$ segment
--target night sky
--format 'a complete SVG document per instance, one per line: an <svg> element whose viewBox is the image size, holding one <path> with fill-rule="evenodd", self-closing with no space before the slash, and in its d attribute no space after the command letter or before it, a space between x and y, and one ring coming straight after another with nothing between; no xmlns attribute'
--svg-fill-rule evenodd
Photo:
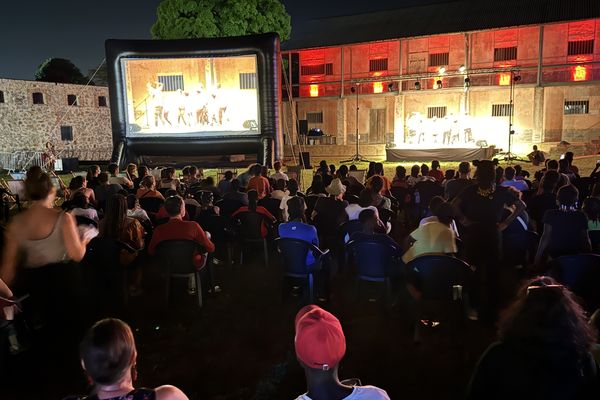
<svg viewBox="0 0 600 400"><path fill-rule="evenodd" d="M0 78L32 79L37 66L46 58L57 57L71 59L86 75L88 70L96 68L104 57L104 40L108 38L150 39L150 29L156 18L155 10L161 0L112 0L92 1L70 0L36 0L32 1L20 0L10 1L4 0L0 13ZM283 2L292 18L292 32L295 26L307 20L332 16L353 14L434 2L443 0L398 0L394 1L334 0L284 0Z"/></svg>

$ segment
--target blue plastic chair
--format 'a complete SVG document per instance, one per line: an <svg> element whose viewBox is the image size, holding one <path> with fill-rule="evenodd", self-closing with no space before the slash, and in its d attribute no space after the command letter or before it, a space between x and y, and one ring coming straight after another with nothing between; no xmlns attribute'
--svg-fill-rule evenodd
<svg viewBox="0 0 600 400"><path fill-rule="evenodd" d="M284 272L285 277L306 280L308 288L309 298L310 303L314 303L314 272L320 270L325 260L329 253L329 250L322 250L313 244L302 240L290 238L277 238L276 241L278 248L282 255L283 260ZM311 265L307 265L306 260L309 251L311 251L316 261Z"/></svg>
<svg viewBox="0 0 600 400"><path fill-rule="evenodd" d="M583 301L583 305L586 310L592 312L600 307L600 290L597 289L600 284L600 255L594 254L579 254L559 257L553 260L549 263L549 275L568 288Z"/></svg>

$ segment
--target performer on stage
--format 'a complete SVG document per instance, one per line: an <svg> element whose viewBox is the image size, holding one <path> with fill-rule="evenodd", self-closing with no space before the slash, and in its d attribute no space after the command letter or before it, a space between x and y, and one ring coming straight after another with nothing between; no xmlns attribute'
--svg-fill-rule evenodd
<svg viewBox="0 0 600 400"><path fill-rule="evenodd" d="M48 172L53 172L55 163L58 158L58 155L53 144L49 140L45 145L45 151L42 156L42 160L44 166Z"/></svg>
<svg viewBox="0 0 600 400"><path fill-rule="evenodd" d="M150 106L149 109L153 111L154 115L154 126L157 127L159 126L159 121L161 126L165 125L164 111L163 98L163 84L160 82L156 82L153 84L152 82L148 82L146 86L149 94L149 98L148 102Z"/></svg>

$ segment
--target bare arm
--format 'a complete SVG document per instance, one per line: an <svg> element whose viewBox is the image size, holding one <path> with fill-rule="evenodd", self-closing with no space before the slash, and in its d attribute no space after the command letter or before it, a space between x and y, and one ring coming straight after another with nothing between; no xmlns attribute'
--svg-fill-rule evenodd
<svg viewBox="0 0 600 400"><path fill-rule="evenodd" d="M535 258L534 264L537 266L541 266L545 260L547 250L549 246L552 232L552 228L549 224L544 224L544 228L543 233L541 238Z"/></svg>
<svg viewBox="0 0 600 400"><path fill-rule="evenodd" d="M13 294L9 287L0 279L0 296L4 297L9 299L13 297Z"/></svg>
<svg viewBox="0 0 600 400"><path fill-rule="evenodd" d="M181 390L174 386L168 385L163 385L155 389L156 395L156 400L189 400L188 398Z"/></svg>
<svg viewBox="0 0 600 400"><path fill-rule="evenodd" d="M471 223L470 222L462 212L461 208L460 207L462 200L457 196L452 200L451 204L453 207L456 220L459 221L460 225L467 226Z"/></svg>
<svg viewBox="0 0 600 400"><path fill-rule="evenodd" d="M515 206L511 214L503 221L498 225L498 228L502 231L506 229L526 208L526 206L524 202L520 200L515 201Z"/></svg>
<svg viewBox="0 0 600 400"><path fill-rule="evenodd" d="M0 279L4 281L6 285L10 285L14 279L16 267L16 261L18 249L18 240L16 236L15 222L11 223L8 228L5 234L5 242L2 260L2 264L0 270Z"/></svg>
<svg viewBox="0 0 600 400"><path fill-rule="evenodd" d="M82 260L85 254L86 250L87 241L82 241L80 238L76 223L73 216L67 213L64 213L63 230L63 238L68 257L72 260L77 262Z"/></svg>

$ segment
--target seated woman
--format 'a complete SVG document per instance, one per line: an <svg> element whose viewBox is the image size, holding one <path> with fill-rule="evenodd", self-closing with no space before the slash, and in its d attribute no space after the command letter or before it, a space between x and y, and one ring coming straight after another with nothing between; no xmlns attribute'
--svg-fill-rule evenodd
<svg viewBox="0 0 600 400"><path fill-rule="evenodd" d="M86 175L87 187L93 190L94 190L97 185L98 187L98 177L101 172L101 170L99 166L98 165L94 165L89 167Z"/></svg>
<svg viewBox="0 0 600 400"><path fill-rule="evenodd" d="M126 172L130 179L131 180L134 182L134 188L135 186L135 180L138 179L139 175L138 172L138 168L136 164L132 163L129 163L126 168Z"/></svg>
<svg viewBox="0 0 600 400"><path fill-rule="evenodd" d="M70 200L73 200L74 196L78 193L83 193L86 197L89 203L90 204L95 207L97 206L94 190L87 187L87 181L85 177L81 176L76 176L72 178L72 179L69 185L70 196Z"/></svg>
<svg viewBox="0 0 600 400"><path fill-rule="evenodd" d="M93 385L92 393L88 396L68 398L73 400L188 400L187 396L179 389L173 386L167 385L160 386L154 389L148 389L134 388L133 383L137 377L136 365L137 359L137 349L131 328L123 321L116 319L104 319L96 323L89 329L80 345L81 366Z"/></svg>
<svg viewBox="0 0 600 400"><path fill-rule="evenodd" d="M491 345L479 360L470 382L467 398L471 400L482 399L488 400L514 398L561 399L587 399L596 398L600 390L598 368L590 352L594 343L595 336L591 327L587 324L584 312L568 289L558 284L550 277L538 277L526 283L520 290L514 302L507 310L499 324L499 341Z"/></svg>
<svg viewBox="0 0 600 400"><path fill-rule="evenodd" d="M546 261L548 257L555 258L565 255L569 255L590 252L591 246L588 234L588 220L586 215L581 211L577 210L577 204L579 192L573 185L567 185L560 188L557 195L557 201L559 208L555 210L548 210L545 214L543 222L544 224L543 232L535 259L535 264L539 266L543 265Z"/></svg>
<svg viewBox="0 0 600 400"><path fill-rule="evenodd" d="M175 190L179 192L181 184L179 180L176 177L176 172L175 168L169 167L161 171L161 180L159 186L160 189L171 189Z"/></svg>
<svg viewBox="0 0 600 400"><path fill-rule="evenodd" d="M150 175L144 177L140 183L140 187L137 191L136 196L138 199L145 198L158 198L164 201L164 197L161 193L156 190L156 182L154 176Z"/></svg>
<svg viewBox="0 0 600 400"><path fill-rule="evenodd" d="M266 237L269 231L268 226L268 222L272 223L276 222L276 218L267 210L263 207L257 205L258 199L258 192L255 190L250 190L247 192L249 205L247 206L242 206L231 215L232 220L238 215L244 213L250 212L254 212L262 215L265 217L262 222L261 227L261 234L263 238Z"/></svg>
<svg viewBox="0 0 600 400"><path fill-rule="evenodd" d="M70 209L69 213L75 217L80 216L87 218L97 223L99 222L98 213L94 208L89 207L88 197L86 197L84 193L80 192L75 193L70 202L71 209Z"/></svg>
<svg viewBox="0 0 600 400"><path fill-rule="evenodd" d="M150 175L150 172L147 166L140 166L137 170L137 177L133 179L134 185L134 189L137 190L140 188L140 184L141 182L145 177Z"/></svg>
<svg viewBox="0 0 600 400"><path fill-rule="evenodd" d="M130 193L126 198L127 202L127 216L135 219L139 221L143 224L146 223L150 223L150 219L146 211L140 207L139 202L136 196Z"/></svg>

